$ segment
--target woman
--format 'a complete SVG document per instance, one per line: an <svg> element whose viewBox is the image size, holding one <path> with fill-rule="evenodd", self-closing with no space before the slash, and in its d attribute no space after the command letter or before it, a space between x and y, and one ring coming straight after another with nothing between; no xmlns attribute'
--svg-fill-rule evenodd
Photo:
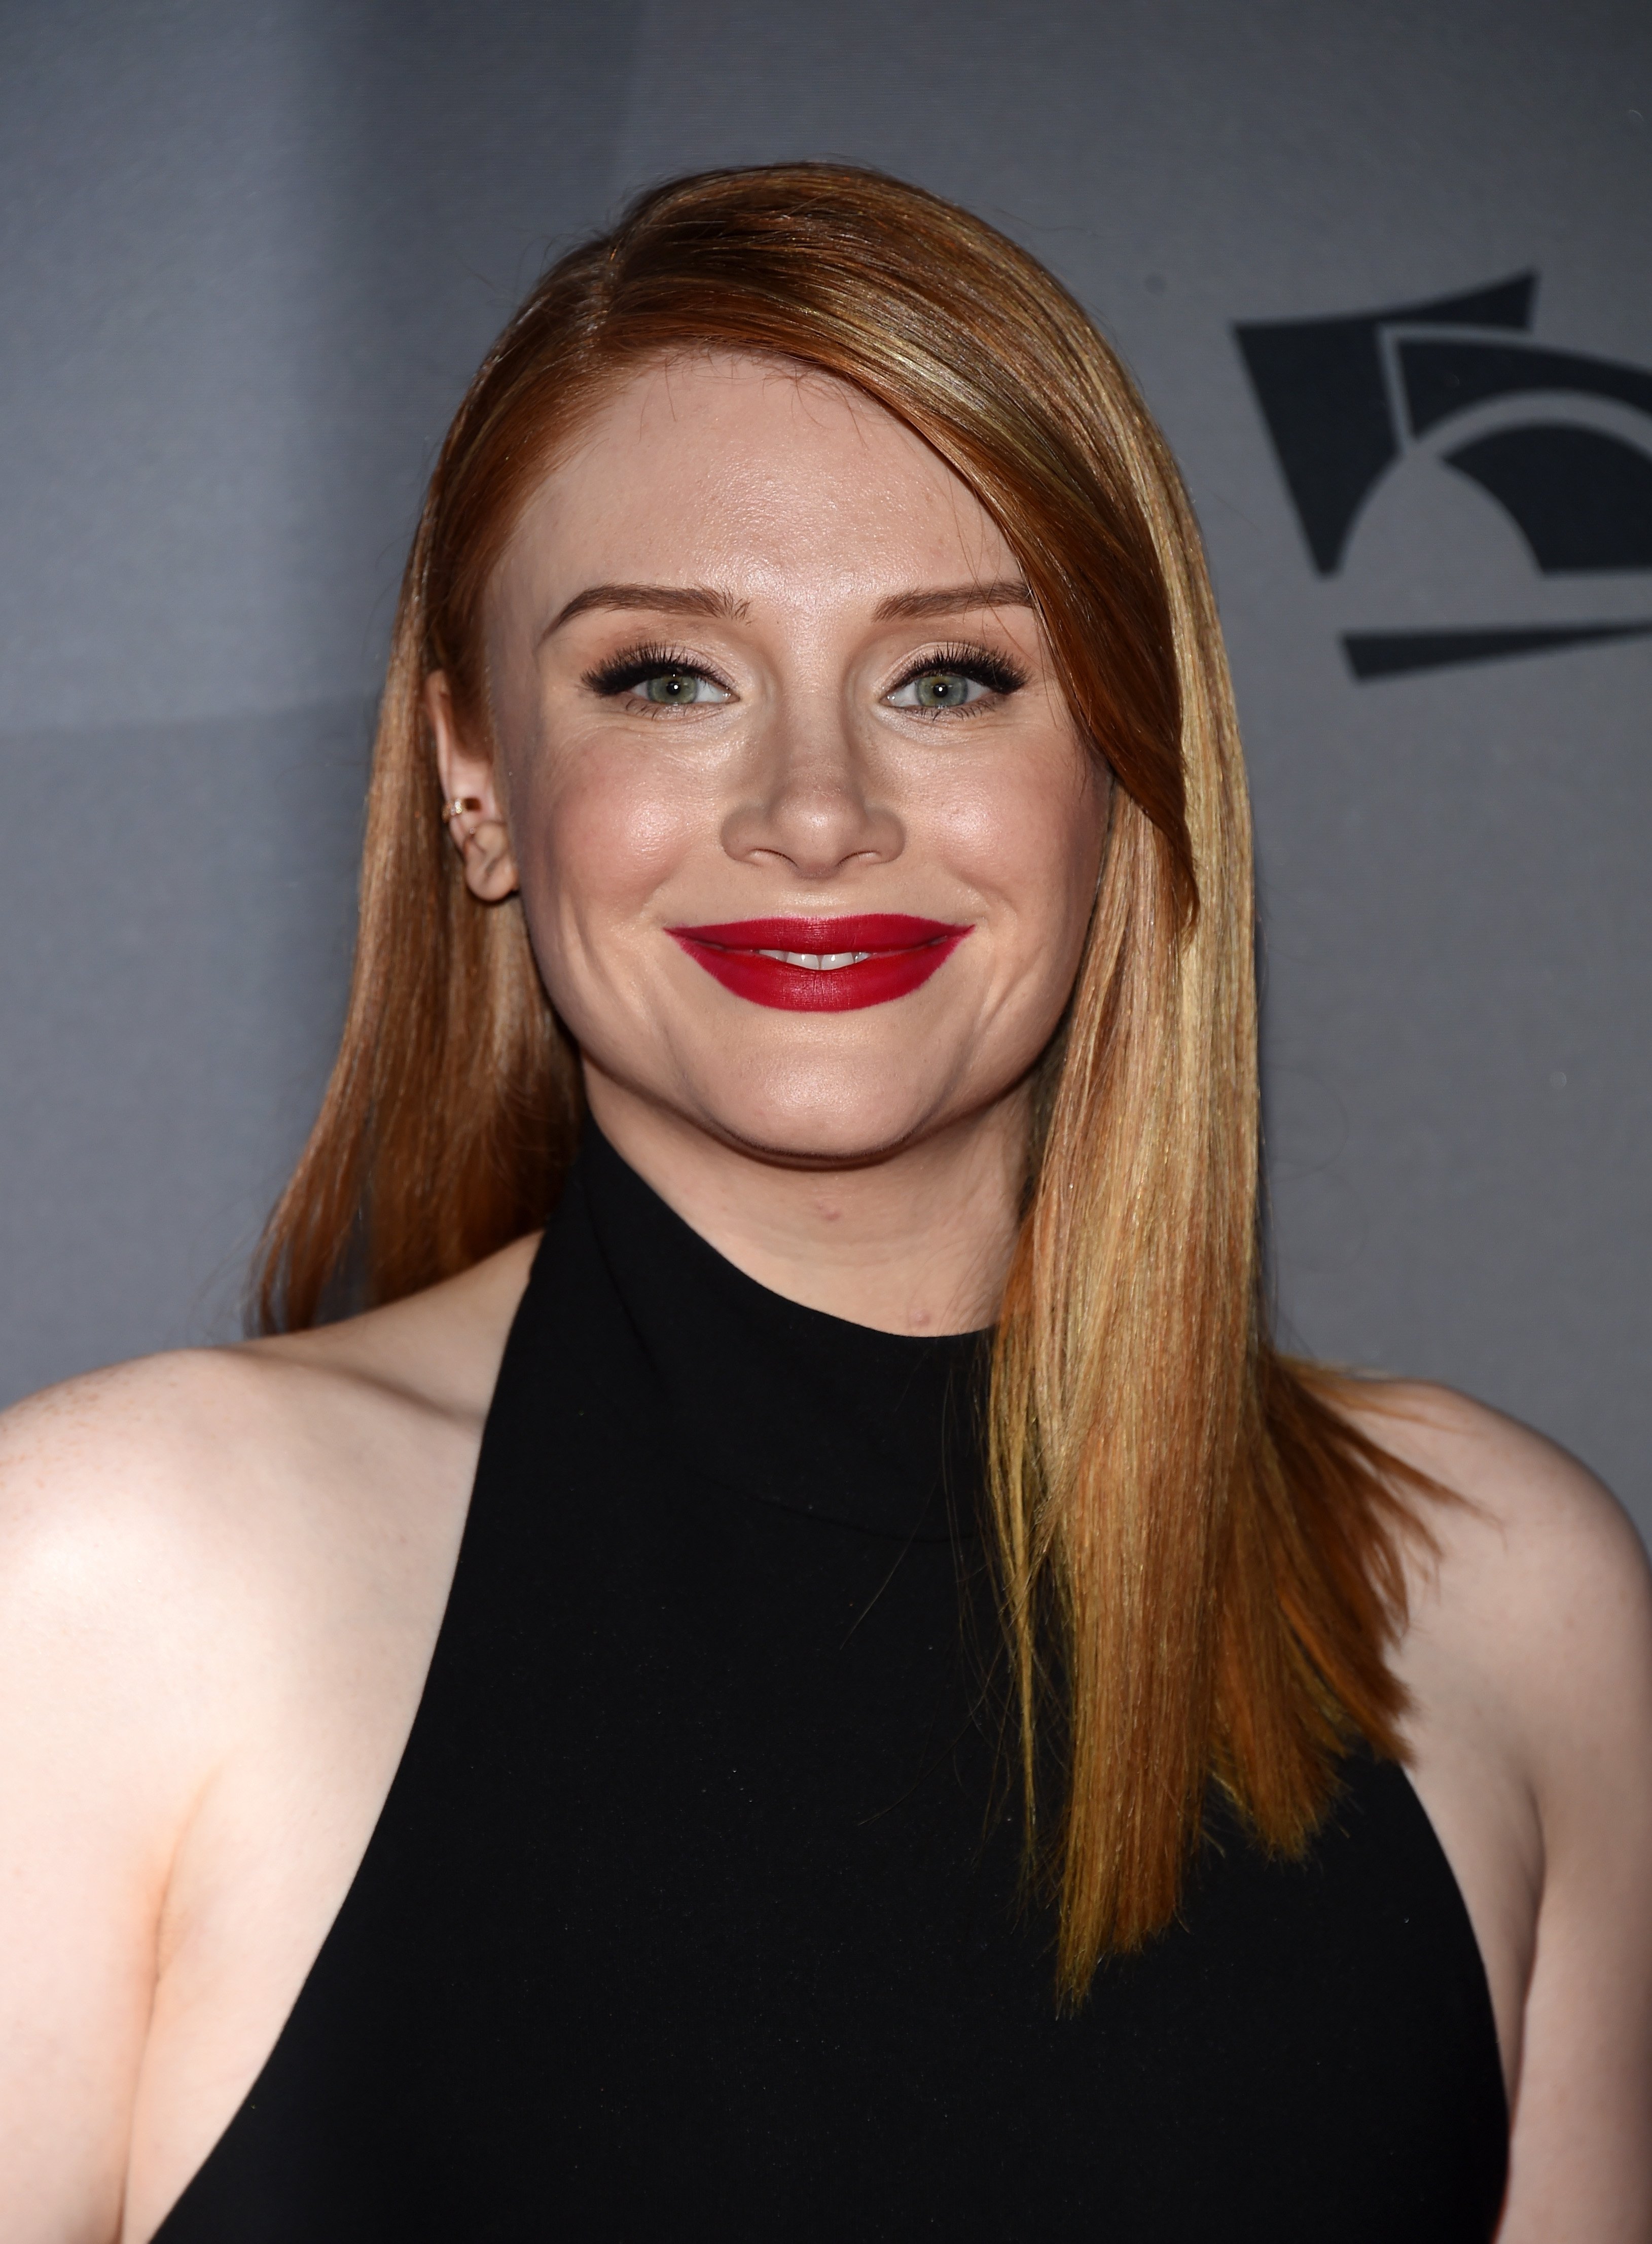
<svg viewBox="0 0 1652 2244"><path fill-rule="evenodd" d="M437 466L403 587L372 789L354 993L326 1107L266 1243L262 1340L74 1382L10 1420L3 1604L5 2233L10 2240L847 2235L1631 2238L1652 2218L1645 2103L1652 2070L1652 1623L1639 1544L1607 1495L1541 1438L1448 1394L1334 1378L1276 1355L1258 1310L1256 1081L1246 810L1228 685L1195 528L1163 446L1095 328L1040 267L967 214L874 174L807 165L713 175L661 189L536 289L476 377Z"/></svg>

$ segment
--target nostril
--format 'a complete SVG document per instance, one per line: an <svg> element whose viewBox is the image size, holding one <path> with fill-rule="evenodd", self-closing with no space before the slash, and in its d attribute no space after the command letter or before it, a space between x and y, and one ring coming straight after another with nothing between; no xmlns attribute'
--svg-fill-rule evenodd
<svg viewBox="0 0 1652 2244"><path fill-rule="evenodd" d="M829 778L793 774L762 799L746 801L725 820L722 836L728 855L745 861L766 860L785 863L804 876L824 877L856 859L878 862L899 853L905 842L900 821L890 807L871 801L850 776Z"/></svg>

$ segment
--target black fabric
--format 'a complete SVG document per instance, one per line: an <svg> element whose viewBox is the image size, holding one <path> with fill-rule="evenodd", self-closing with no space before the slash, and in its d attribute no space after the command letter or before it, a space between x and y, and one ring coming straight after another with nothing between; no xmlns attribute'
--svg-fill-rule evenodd
<svg viewBox="0 0 1652 2244"><path fill-rule="evenodd" d="M1458 1888L1405 1774L1361 1756L1309 1862L1270 1863L1217 1810L1179 1923L1143 1956L1106 1965L1079 2016L1055 2015L1047 1925L1014 1914L1017 1834L993 1793L993 1720L974 1713L988 1645L970 1641L983 1605L971 1431L979 1342L886 1336L786 1303L734 1271L593 1138L541 1252L505 1352L446 1618L406 1754L360 1872L273 2055L245 2105L159 2234L165 2244L348 2244L655 2238L1179 2240L1486 2240L1496 2223L1507 2126L1486 1978Z"/></svg>

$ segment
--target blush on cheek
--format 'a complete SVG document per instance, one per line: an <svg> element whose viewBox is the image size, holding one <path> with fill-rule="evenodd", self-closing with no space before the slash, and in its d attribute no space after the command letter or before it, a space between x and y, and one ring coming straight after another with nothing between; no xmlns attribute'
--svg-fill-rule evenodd
<svg viewBox="0 0 1652 2244"><path fill-rule="evenodd" d="M946 803L932 830L947 865L986 896L993 897L1042 945L1081 939L1092 908L1104 847L1109 798L1096 764L1075 750L1065 756L1057 743L1054 753L1028 754L1024 765L991 788L984 787Z"/></svg>
<svg viewBox="0 0 1652 2244"><path fill-rule="evenodd" d="M528 787L517 814L523 901L535 958L555 1009L583 1048L604 1040L604 1020L611 1032L630 1010L624 992L635 988L644 954L655 943L674 950L661 930L655 902L693 850L698 826L689 806L657 789L643 789L602 742L583 756L577 746L555 755L537 786Z"/></svg>
<svg viewBox="0 0 1652 2244"><path fill-rule="evenodd" d="M665 790L638 787L622 759L616 768L598 754L582 759L577 751L566 759L577 771L527 806L528 854L543 870L562 901L572 906L583 920L594 909L603 916L639 913L691 853L705 820L693 804Z"/></svg>

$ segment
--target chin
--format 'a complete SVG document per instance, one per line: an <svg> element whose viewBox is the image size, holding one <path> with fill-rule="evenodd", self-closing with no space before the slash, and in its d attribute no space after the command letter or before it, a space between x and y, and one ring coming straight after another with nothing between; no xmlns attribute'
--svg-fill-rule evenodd
<svg viewBox="0 0 1652 2244"><path fill-rule="evenodd" d="M759 1095L730 1098L725 1085L698 1102L705 1126L748 1152L772 1160L806 1166L860 1166L886 1158L955 1119L940 1085L927 1097L920 1087L906 1085L895 1096L887 1083L873 1086L809 1070L804 1076L766 1085Z"/></svg>

